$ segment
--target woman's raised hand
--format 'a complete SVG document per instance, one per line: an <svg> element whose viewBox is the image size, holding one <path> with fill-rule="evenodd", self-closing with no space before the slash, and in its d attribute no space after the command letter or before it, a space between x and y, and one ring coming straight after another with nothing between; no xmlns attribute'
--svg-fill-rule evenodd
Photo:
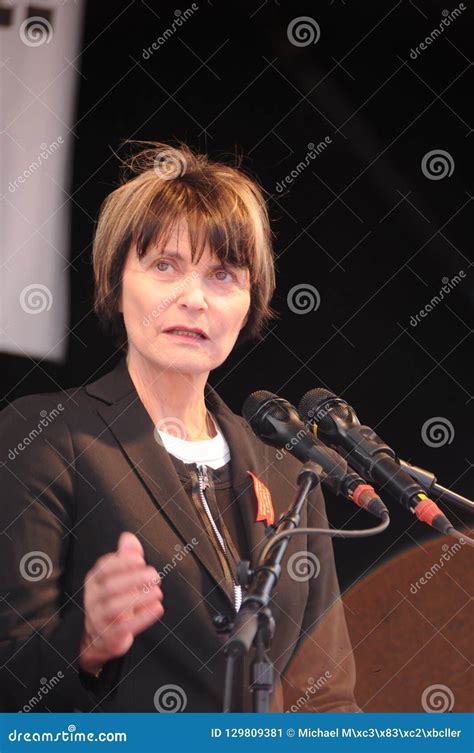
<svg viewBox="0 0 474 753"><path fill-rule="evenodd" d="M163 594L159 586L161 578L155 568L146 565L143 547L135 535L129 532L120 534L117 550L100 557L86 575L84 593L85 622L81 645L79 664L87 672L95 675L106 661L122 656L130 649L136 636L162 617L165 611L162 604Z"/></svg>

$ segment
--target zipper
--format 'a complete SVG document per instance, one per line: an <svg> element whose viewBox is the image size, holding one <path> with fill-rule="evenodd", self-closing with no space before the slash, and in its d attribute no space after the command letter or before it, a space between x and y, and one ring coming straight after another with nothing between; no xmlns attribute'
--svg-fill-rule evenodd
<svg viewBox="0 0 474 753"><path fill-rule="evenodd" d="M227 555L227 550L225 542L214 520L205 495L204 490L210 486L206 465L196 464L198 475L199 490L200 496L203 506L222 549L225 555ZM238 612L240 608L242 600L242 588L232 577L234 592L234 607L236 612Z"/></svg>

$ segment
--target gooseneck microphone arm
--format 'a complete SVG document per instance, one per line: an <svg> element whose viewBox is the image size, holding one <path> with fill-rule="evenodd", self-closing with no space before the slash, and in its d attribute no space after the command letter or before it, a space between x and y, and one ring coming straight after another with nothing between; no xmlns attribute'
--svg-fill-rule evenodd
<svg viewBox="0 0 474 753"><path fill-rule="evenodd" d="M434 474L422 468L413 465L402 459L399 459L400 466L411 476L415 479L430 493L440 501L449 504L454 505L468 512L474 513L474 502L459 494L439 484Z"/></svg>

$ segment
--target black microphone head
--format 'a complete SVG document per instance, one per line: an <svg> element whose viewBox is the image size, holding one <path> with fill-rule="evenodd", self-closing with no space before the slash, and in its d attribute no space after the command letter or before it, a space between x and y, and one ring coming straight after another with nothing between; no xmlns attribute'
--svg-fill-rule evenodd
<svg viewBox="0 0 474 753"><path fill-rule="evenodd" d="M251 394L244 403L242 410L243 417L250 425L255 434L263 441L274 447L283 447L285 443L291 440L298 431L305 428L299 417L295 407L286 400L277 396L270 392L262 390Z"/></svg>
<svg viewBox="0 0 474 753"><path fill-rule="evenodd" d="M249 395L246 399L243 404L241 413L245 420L250 424L261 407L266 401L274 397L273 393L265 390L258 390Z"/></svg>
<svg viewBox="0 0 474 753"><path fill-rule="evenodd" d="M329 390L322 388L316 388L306 392L299 404L298 411L303 421L314 421L319 428L324 429L329 428L330 420L330 414L339 418L346 424L351 424L354 420L354 415L352 410L348 404Z"/></svg>
<svg viewBox="0 0 474 753"><path fill-rule="evenodd" d="M247 422L252 425L255 418L259 412L269 401L273 401L271 408L272 415L279 420L285 420L287 414L283 407L278 405L278 399L276 395L266 390L259 390L251 394L245 401L242 408L242 415Z"/></svg>
<svg viewBox="0 0 474 753"><path fill-rule="evenodd" d="M259 439L270 445L291 453L302 462L313 461L320 465L325 481L332 484L333 491L338 492L340 485L347 474L347 463L339 454L324 446L318 438L314 437L300 417L295 407L286 400L264 390L252 393L245 401L242 410L243 416Z"/></svg>

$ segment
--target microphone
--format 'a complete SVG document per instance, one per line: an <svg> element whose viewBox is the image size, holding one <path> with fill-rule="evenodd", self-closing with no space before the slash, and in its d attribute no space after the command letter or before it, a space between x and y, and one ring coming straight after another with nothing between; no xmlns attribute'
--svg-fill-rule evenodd
<svg viewBox="0 0 474 753"><path fill-rule="evenodd" d="M321 482L337 495L342 495L381 519L388 515L388 510L373 488L355 473L347 464L346 460L333 450L327 447L305 426L293 405L284 399L277 396L270 392L262 390L252 393L245 401L242 410L242 414L257 436L268 445L286 449L304 463L309 460L316 462L320 469Z"/></svg>
<svg viewBox="0 0 474 753"><path fill-rule="evenodd" d="M322 388L316 388L307 392L300 401L299 412L303 420L314 422L314 429L321 440L341 451L354 468L364 476L380 486L423 521L445 535L453 533L454 527L435 503L426 494L425 490L401 466L395 453L370 427L361 425L352 407L329 391Z"/></svg>

